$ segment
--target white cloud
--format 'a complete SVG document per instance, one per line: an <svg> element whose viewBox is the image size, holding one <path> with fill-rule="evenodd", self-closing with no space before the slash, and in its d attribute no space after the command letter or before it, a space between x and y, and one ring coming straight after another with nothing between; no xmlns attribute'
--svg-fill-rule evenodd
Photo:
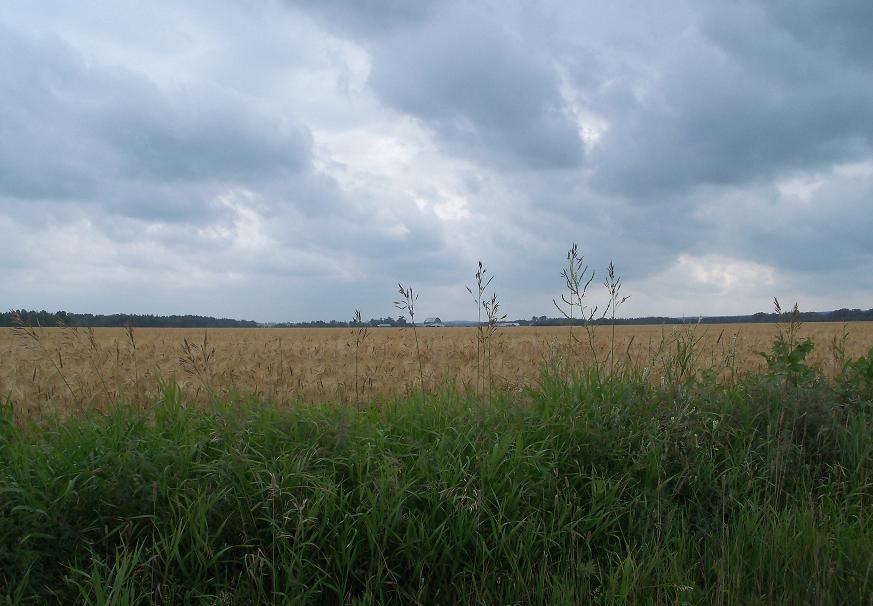
<svg viewBox="0 0 873 606"><path fill-rule="evenodd" d="M674 275L688 276L699 284L718 288L723 293L729 292L733 287L741 284L751 288L774 285L775 268L756 263L727 258L717 255L706 255L701 258L683 254L678 257L676 264L667 271Z"/></svg>
<svg viewBox="0 0 873 606"><path fill-rule="evenodd" d="M776 182L776 187L783 196L794 198L803 202L809 202L813 197L816 191L825 184L825 180L817 175L805 175L807 176L794 177Z"/></svg>

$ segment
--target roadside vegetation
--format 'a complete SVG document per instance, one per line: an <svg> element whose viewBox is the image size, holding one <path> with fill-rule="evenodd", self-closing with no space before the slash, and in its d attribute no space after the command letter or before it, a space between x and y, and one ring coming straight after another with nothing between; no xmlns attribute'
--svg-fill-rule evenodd
<svg viewBox="0 0 873 606"><path fill-rule="evenodd" d="M279 401L227 387L191 394L174 379L161 381L152 399L83 409L74 414L23 415L10 397L0 407L0 604L254 604L687 604L859 604L873 601L873 351L855 358L846 354L845 339L831 343L833 367L826 375L807 363L815 343L801 336L797 307L784 313L759 372L741 374L698 364L694 329L664 344L659 366L630 364L613 342L594 363L564 354L597 341L597 325L567 330L568 345L544 361L537 384L525 387L491 382L492 330L478 333L476 383L427 381L420 364L405 397L363 399L357 359L369 335L354 331L355 400L343 402ZM211 387L212 344L186 342L185 363ZM564 303L579 317L593 316L571 274ZM613 308L622 301L614 272L607 280ZM486 318L497 318L497 299L484 297Z"/></svg>
<svg viewBox="0 0 873 606"><path fill-rule="evenodd" d="M802 363L805 343L773 343L767 373L738 382L716 382L697 374L659 385L627 369L618 376L556 366L544 370L540 386L520 394L495 390L489 399L450 388L359 406L277 406L229 393L205 406L189 406L175 383L165 383L162 398L147 409L126 406L33 424L15 420L11 404L4 405L0 429L0 597L7 603L387 603L868 603L873 595L873 439L873 355L847 362L836 381L824 381Z"/></svg>

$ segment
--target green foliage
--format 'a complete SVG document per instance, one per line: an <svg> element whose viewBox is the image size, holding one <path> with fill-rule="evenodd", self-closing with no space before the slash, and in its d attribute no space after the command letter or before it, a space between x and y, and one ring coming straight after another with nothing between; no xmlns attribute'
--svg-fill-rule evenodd
<svg viewBox="0 0 873 606"><path fill-rule="evenodd" d="M773 375L784 377L786 381L793 385L807 384L814 380L816 376L814 370L805 363L806 358L814 347L814 343L809 337L792 344L780 336L774 340L769 353L763 351L760 355L764 357L767 363L768 371Z"/></svg>
<svg viewBox="0 0 873 606"><path fill-rule="evenodd" d="M139 545L131 549L117 549L110 564L96 557L92 561L89 570L71 569L65 581L76 588L80 600L84 603L99 606L127 606L149 602L149 596L138 589L137 571L142 569L143 546Z"/></svg>
<svg viewBox="0 0 873 606"><path fill-rule="evenodd" d="M14 408L11 397L8 396L0 401L0 447L1 449L7 436L10 435L14 428L15 414Z"/></svg>
<svg viewBox="0 0 873 606"><path fill-rule="evenodd" d="M844 401L851 403L869 402L873 401L873 348L871 348L866 356L862 356L853 361L846 361L836 380L837 387Z"/></svg>
<svg viewBox="0 0 873 606"><path fill-rule="evenodd" d="M778 334L771 346L770 353L763 352L759 353L766 360L769 373L782 378L789 384L794 386L808 385L814 382L817 377L815 371L806 364L805 360L814 347L814 342L809 338L799 339L798 333L802 325L800 318L801 314L796 302L791 310L783 312L778 299L774 299L775 313L781 316L781 321L778 325Z"/></svg>
<svg viewBox="0 0 873 606"><path fill-rule="evenodd" d="M236 396L206 407L189 406L173 381L164 382L163 399L147 410L119 405L109 412L55 419L38 428L6 421L0 457L0 604L37 603L301 603L372 604L395 603L870 603L873 593L868 557L873 550L873 512L869 488L873 481L873 410L868 392L853 390L870 376L869 357L851 363L845 394L862 405L835 409L832 386L821 382L788 389L764 376L738 383L686 382L681 390L654 385L638 372L605 377L589 369L574 375L545 372L539 387L523 393L495 391L492 402L448 388L394 402L371 402L366 407L276 406Z"/></svg>

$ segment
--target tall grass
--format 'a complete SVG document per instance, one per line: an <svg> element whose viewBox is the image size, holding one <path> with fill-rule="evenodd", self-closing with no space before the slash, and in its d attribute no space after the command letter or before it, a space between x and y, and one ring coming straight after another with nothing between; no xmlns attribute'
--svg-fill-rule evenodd
<svg viewBox="0 0 873 606"><path fill-rule="evenodd" d="M416 349L416 358L418 363L419 375L419 388L423 390L425 387L422 357L418 335L415 320L415 307L420 293L415 292L411 286L406 288L401 283L397 283L400 296L399 300L394 302L395 307L401 311L409 315Z"/></svg>
<svg viewBox="0 0 873 606"><path fill-rule="evenodd" d="M361 390L359 386L359 366L360 350L369 336L369 330L368 325L364 324L361 311L356 309L353 316L351 324L352 327L351 334L354 340L354 374L355 402L359 403L361 399Z"/></svg>
<svg viewBox="0 0 873 606"><path fill-rule="evenodd" d="M475 277L475 289L469 285L465 287L476 305L477 313L476 336L476 394L485 395L491 396L493 385L493 375L492 356L493 340L498 329L498 324L506 319L506 314L501 314L499 301L496 293L492 290L489 297L487 291L495 275L488 275L488 270L480 259Z"/></svg>
<svg viewBox="0 0 873 606"><path fill-rule="evenodd" d="M41 428L14 420L11 402L0 408L0 603L443 603L599 603L776 603L861 604L873 600L873 438L873 392L861 373L838 389L832 382L791 385L772 373L732 384L687 378L681 390L655 384L627 369L621 376L543 374L539 387L522 394L495 390L492 403L449 387L363 407L279 406L239 396L216 400L206 407L189 406L175 382L164 383L162 397L148 410L120 405L110 411L47 421Z"/></svg>
<svg viewBox="0 0 873 606"><path fill-rule="evenodd" d="M567 291L560 294L560 301L553 299L554 306L564 317L570 321L568 329L568 354L574 350L574 342L578 341L574 334L573 329L574 319L584 323L588 332L590 343L592 334L590 330L591 323L597 311L597 307L589 308L585 300L587 290L595 278L595 271L586 264L577 244L573 243L566 256L566 264L560 273ZM595 366L599 367L596 348L592 346L592 352L595 357Z"/></svg>
<svg viewBox="0 0 873 606"><path fill-rule="evenodd" d="M614 262L610 261L606 271L606 277L603 284L607 291L609 296L607 304L602 316L605 317L609 315L611 322L610 353L610 373L615 375L615 327L616 311L631 297L628 295L621 295L621 289L623 285L621 277L616 274Z"/></svg>

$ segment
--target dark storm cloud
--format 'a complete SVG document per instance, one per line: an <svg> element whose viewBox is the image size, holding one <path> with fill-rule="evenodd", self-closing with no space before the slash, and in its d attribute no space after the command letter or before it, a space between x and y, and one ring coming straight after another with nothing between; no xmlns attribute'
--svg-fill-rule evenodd
<svg viewBox="0 0 873 606"><path fill-rule="evenodd" d="M202 292L237 279L250 288L278 287L293 308L285 318L319 310L317 283L329 290L378 272L386 301L398 276L416 274L422 280L448 273L456 261L432 212L397 214L397 207L414 206L414 200L394 197L386 208L386 192L357 191L353 200L335 178L314 166L311 130L296 118L294 103L285 106L238 88L232 61L221 65L221 82L194 73L168 79L140 69L127 57L82 50L59 34L0 26L0 99L0 240L18 254L17 271L52 273L46 265L67 250L75 251L64 263L64 279L55 281L55 297L67 287L79 292L70 279L91 282L94 291L110 289L129 296L139 288L129 281L136 274L156 287L144 300L161 300L160 288L175 289L182 302L202 300ZM263 53L289 51L286 42L259 41ZM24 274L9 277L16 297L25 295ZM287 60L271 56L269 69L260 75L274 76ZM299 292L311 292L313 307L301 307ZM125 298L103 294L101 305ZM258 13L245 26L257 32ZM256 306L261 317L269 317L267 306ZM185 287L173 275L191 276ZM257 82L257 72L239 80ZM73 302L88 298L83 294L71 295ZM243 316L248 313L239 309L225 312Z"/></svg>
<svg viewBox="0 0 873 606"><path fill-rule="evenodd" d="M113 113L102 117L99 128L124 157L124 174L133 177L159 178L165 180L197 180L248 181L280 171L297 172L309 166L311 142L307 129L293 124L282 124L251 111L243 101L227 97L220 91L200 91L194 95L181 95L171 104L159 95L141 105L114 108Z"/></svg>
<svg viewBox="0 0 873 606"><path fill-rule="evenodd" d="M559 91L556 66L561 66L579 88L578 94L588 108L607 119L608 128L588 161L594 184L606 191L641 201L676 197L699 185L737 185L760 182L788 173L860 158L869 153L873 122L873 86L869 70L870 36L865 35L871 4L859 2L828 6L815 3L740 3L722 6L676 5L663 12L647 6L575 11L550 5L538 11L481 4L477 8L445 1L408 12L389 2L366 6L330 4L324 9L297 3L317 15L325 26L342 32L345 23L363 20L370 26L352 29L350 34L371 50L371 85L382 101L420 120L435 132L447 152L506 169L571 168L584 160L577 125ZM552 40L562 21L571 34ZM623 17L634 9L633 24Z"/></svg>
<svg viewBox="0 0 873 606"><path fill-rule="evenodd" d="M818 2L814 0L778 0L759 4L774 26L787 32L795 38L812 47L833 52L845 59L868 69L873 58L873 39L870 35L870 24L873 20L873 4L864 0L847 0L840 2Z"/></svg>
<svg viewBox="0 0 873 606"><path fill-rule="evenodd" d="M698 231L705 236L692 247L701 253L705 250L760 262L802 274L823 274L841 270L854 271L858 279L871 283L869 269L873 263L873 246L870 235L873 230L873 181L867 173L859 175L828 175L802 201L768 186L746 190L741 193L709 191L702 195L709 199L699 201L699 208L705 210L706 219L698 220Z"/></svg>
<svg viewBox="0 0 873 606"><path fill-rule="evenodd" d="M288 4L315 16L326 26L359 36L371 36L381 34L419 22L430 16L439 3L435 0L420 0L412 2L405 0L360 0L353 2L342 0L288 0Z"/></svg>
<svg viewBox="0 0 873 606"><path fill-rule="evenodd" d="M0 91L6 107L0 122L4 142L0 147L0 189L6 195L23 199L46 198L102 200L107 210L152 218L173 219L209 209L196 203L206 191L190 197L193 182L251 183L266 176L304 171L310 166L312 140L306 128L286 118L261 115L242 100L216 87L166 93L145 77L122 68L88 64L73 48L53 36L30 39L0 26Z"/></svg>
<svg viewBox="0 0 873 606"><path fill-rule="evenodd" d="M550 56L519 36L491 9L460 3L416 3L374 2L318 5L302 2L297 4L311 11L327 27L339 32L349 32L371 52L370 86L384 103L416 118L433 131L449 153L473 158L479 162L514 169L540 169L577 167L584 157L578 125L560 93L559 76Z"/></svg>
<svg viewBox="0 0 873 606"><path fill-rule="evenodd" d="M797 23L784 23L781 12L770 16L755 6L731 6L704 16L675 41L668 41L666 52L633 104L615 115L605 106L599 108L609 116L612 125L592 157L596 183L606 189L644 201L672 192L681 193L702 184L739 185L775 178L788 173L861 158L870 153L873 130L873 81L867 63L845 62L840 54L824 52L830 45L820 38L804 36ZM834 38L856 40L854 23L831 20Z"/></svg>
<svg viewBox="0 0 873 606"><path fill-rule="evenodd" d="M460 155L473 155L478 161L519 168L565 168L580 165L583 150L578 128L560 96L558 77L547 57L506 31L503 24L474 10L459 10L440 14L421 26L414 26L386 37L373 45L371 85L384 102L418 118L435 131L451 152Z"/></svg>
<svg viewBox="0 0 873 606"><path fill-rule="evenodd" d="M69 49L57 39L49 38L38 45L0 23L0 96L3 100L3 110L0 116L0 190L4 195L22 198L64 196L88 196L95 188L93 169L94 164L111 167L115 160L110 150L95 140L76 118L76 112L67 106L58 91L76 80L70 74Z"/></svg>

